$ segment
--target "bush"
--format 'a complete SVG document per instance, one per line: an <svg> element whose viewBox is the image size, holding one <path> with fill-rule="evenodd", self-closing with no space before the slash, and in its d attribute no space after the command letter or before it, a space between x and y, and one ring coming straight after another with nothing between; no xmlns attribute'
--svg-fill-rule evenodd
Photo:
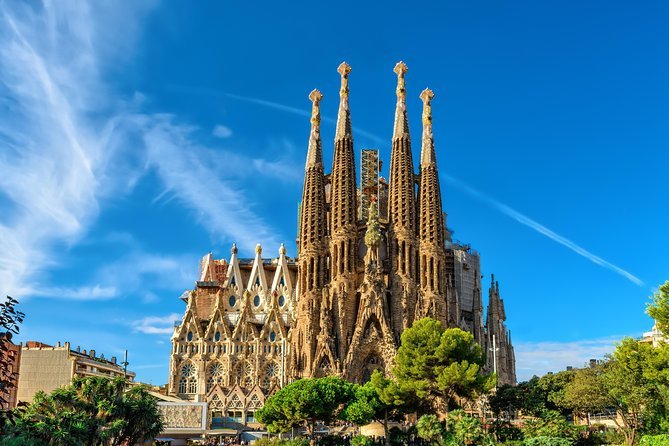
<svg viewBox="0 0 669 446"><path fill-rule="evenodd" d="M342 446L346 444L346 442L344 438L340 436L336 435L327 435L318 439L317 444L320 446Z"/></svg>
<svg viewBox="0 0 669 446"><path fill-rule="evenodd" d="M497 441L501 443L505 443L512 441L519 441L523 439L523 435L521 430L517 427L513 425L509 422L504 420L494 420L491 425L489 430L490 434L494 435Z"/></svg>
<svg viewBox="0 0 669 446"><path fill-rule="evenodd" d="M669 446L669 434L661 434L659 435L646 435L642 436L638 446Z"/></svg>
<svg viewBox="0 0 669 446"><path fill-rule="evenodd" d="M574 442L570 439L560 437L540 436L536 436L538 437L529 438L523 441L523 446L571 446Z"/></svg>
<svg viewBox="0 0 669 446"><path fill-rule="evenodd" d="M373 443L372 439L366 436L362 435L356 435L351 441L351 446L373 446L374 443Z"/></svg>
<svg viewBox="0 0 669 446"><path fill-rule="evenodd" d="M525 438L543 437L566 438L570 440L571 444L578 439L581 429L568 422L558 411L544 411L539 418L526 420L523 432Z"/></svg>
<svg viewBox="0 0 669 446"><path fill-rule="evenodd" d="M409 444L409 435L403 431L399 428L395 426L389 430L389 437L388 441L391 446L400 446L404 445Z"/></svg>
<svg viewBox="0 0 669 446"><path fill-rule="evenodd" d="M624 436L619 430L615 429L606 429L601 436L602 440L602 444L615 445L622 445L627 443Z"/></svg>

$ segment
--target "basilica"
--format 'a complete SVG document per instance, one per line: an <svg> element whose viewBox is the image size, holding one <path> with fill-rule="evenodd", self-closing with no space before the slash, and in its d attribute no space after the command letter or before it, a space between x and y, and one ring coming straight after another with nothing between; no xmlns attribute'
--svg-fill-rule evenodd
<svg viewBox="0 0 669 446"><path fill-rule="evenodd" d="M256 412L267 396L295 378L337 375L354 382L365 382L377 368L390 374L402 331L419 319L427 316L440 320L447 327L458 327L471 332L486 353L486 372L497 372L499 384L515 383L515 357L498 282L491 280L485 317L480 256L471 246L452 239L444 212L433 136L432 111L433 92L427 88L418 96L422 102L422 140L417 172L414 164L407 112L406 65L400 61L395 67L397 96L388 179L381 177L378 150L361 150L360 185L357 176L349 99L349 64L339 65L341 84L331 173L325 173L322 151L320 103L324 96L316 89L309 96L312 107L302 199L298 206L297 251L291 258L282 244L276 257L264 258L261 243L256 246L254 257L242 258L234 244L229 259L216 259L209 253L202 260L195 288L181 296L186 304L185 314L172 335L168 394L181 399L207 403L207 424L211 429L226 421L254 426Z"/></svg>

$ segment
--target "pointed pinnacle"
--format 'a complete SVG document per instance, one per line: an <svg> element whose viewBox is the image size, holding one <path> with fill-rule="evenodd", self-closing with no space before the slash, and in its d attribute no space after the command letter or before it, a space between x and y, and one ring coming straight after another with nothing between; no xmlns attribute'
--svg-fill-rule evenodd
<svg viewBox="0 0 669 446"><path fill-rule="evenodd" d="M434 143L432 129L432 116L431 101L435 96L433 91L427 88L421 93L420 97L423 102L423 112L422 116L423 128L422 146L421 155L421 167L425 167L432 164L436 164L436 155L434 149Z"/></svg>
<svg viewBox="0 0 669 446"><path fill-rule="evenodd" d="M408 70L408 68L404 62L399 61L394 68L394 71L397 75L398 79L396 88L397 102L394 125L393 140L400 138L403 136L409 136L408 117L407 119L406 104L405 75Z"/></svg>
<svg viewBox="0 0 669 446"><path fill-rule="evenodd" d="M339 66L337 70L341 76L340 103L338 113L336 131L335 141L352 135L351 128L349 104L348 100L349 94L348 79L348 75L351 71L351 67L346 62L342 62Z"/></svg>
<svg viewBox="0 0 669 446"><path fill-rule="evenodd" d="M393 71L397 74L398 78L398 82L396 92L399 100L400 96L404 100L406 96L405 83L405 78L404 80L405 75L408 70L407 66L404 62L400 61L395 66Z"/></svg>
<svg viewBox="0 0 669 446"><path fill-rule="evenodd" d="M311 129L308 149L306 165L307 168L318 164L322 164L321 141L320 138L320 102L323 97L322 93L319 90L315 89L310 93L309 98L312 102Z"/></svg>

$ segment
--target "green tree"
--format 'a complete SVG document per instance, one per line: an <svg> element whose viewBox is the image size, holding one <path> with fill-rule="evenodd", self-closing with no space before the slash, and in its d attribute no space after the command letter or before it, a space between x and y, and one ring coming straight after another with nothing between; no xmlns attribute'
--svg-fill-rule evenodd
<svg viewBox="0 0 669 446"><path fill-rule="evenodd" d="M367 424L372 421L378 421L382 423L384 430L384 437L389 439L388 420L398 419L403 414L411 411L414 406L414 401L410 392L402 390L396 381L387 378L378 370L374 370L370 380L364 385L354 385L354 398L346 407L342 413L342 419L360 425Z"/></svg>
<svg viewBox="0 0 669 446"><path fill-rule="evenodd" d="M493 441L488 437L484 431L480 420L467 414L462 410L454 410L449 413L447 419L447 432L450 439L449 443L459 446L464 446L490 444Z"/></svg>
<svg viewBox="0 0 669 446"><path fill-rule="evenodd" d="M556 373L549 373L541 377L537 383L540 392L544 397L546 410L553 410L558 411L564 416L568 418L572 417L572 410L565 405L565 394L567 387L572 381L576 372L572 370L564 370Z"/></svg>
<svg viewBox="0 0 669 446"><path fill-rule="evenodd" d="M314 428L317 421L330 422L340 417L343 410L354 398L354 385L338 377L326 377L324 378L309 378L301 379L289 384L267 399L264 406L257 413L258 420L265 425L270 433L285 433L293 427L305 426L310 436L313 436Z"/></svg>
<svg viewBox="0 0 669 446"><path fill-rule="evenodd" d="M71 385L60 388L47 395L43 392L38 392L29 406L15 410L16 418L6 428L0 445L78 445L107 446L137 443L155 437L164 428L155 400L142 385L129 388L123 378L110 379L102 377L74 378Z"/></svg>
<svg viewBox="0 0 669 446"><path fill-rule="evenodd" d="M643 424L644 418L651 416L658 403L662 400L657 381L653 380L654 376L649 366L657 361L654 357L658 352L650 345L626 337L616 348L609 361L604 366L604 370L601 376L609 406L616 409L618 416L616 423L623 434L629 446L634 444L639 430Z"/></svg>
<svg viewBox="0 0 669 446"><path fill-rule="evenodd" d="M542 413L540 417L533 418L526 421L524 426L523 433L525 438L544 437L558 437L570 439L573 442L579 435L579 431L572 423L568 422L559 411L549 410Z"/></svg>
<svg viewBox="0 0 669 446"><path fill-rule="evenodd" d="M656 322L658 329L664 333L669 333L669 280L660 286L657 292L651 297L652 301L647 307L647 312Z"/></svg>
<svg viewBox="0 0 669 446"><path fill-rule="evenodd" d="M448 411L458 398L472 398L488 391L494 386L495 376L481 374L480 369L483 363L481 347L475 342L472 334L456 328L444 329L440 322L430 318L425 318L416 322L402 333L400 347L396 356L396 364L394 372L399 387L414 394L419 399L425 399L434 409Z"/></svg>
<svg viewBox="0 0 669 446"><path fill-rule="evenodd" d="M607 408L609 404L604 383L602 379L603 367L597 366L575 370L573 378L567 385L561 397L560 404L572 410L578 415L583 416L587 418L588 425L590 425L590 419L589 414L593 412L601 411Z"/></svg>
<svg viewBox="0 0 669 446"><path fill-rule="evenodd" d="M511 418L514 412L522 408L521 406L523 394L519 390L519 386L514 386L507 384L500 386L489 396L488 401L491 410L496 417L500 417Z"/></svg>
<svg viewBox="0 0 669 446"><path fill-rule="evenodd" d="M420 417L416 425L418 436L426 441L430 444L435 444L440 446L445 444L444 437L445 431L443 426L436 416L431 414L432 415L424 415Z"/></svg>

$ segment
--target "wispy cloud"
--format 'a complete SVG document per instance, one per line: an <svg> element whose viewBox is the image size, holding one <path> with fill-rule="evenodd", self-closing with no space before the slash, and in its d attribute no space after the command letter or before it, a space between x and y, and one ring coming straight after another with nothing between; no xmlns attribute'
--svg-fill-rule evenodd
<svg viewBox="0 0 669 446"><path fill-rule="evenodd" d="M265 223L253 210L254 202L244 194L243 184L226 180L223 174L224 170L215 169L208 158L199 156L207 150L198 144L192 137L192 127L175 122L175 117L168 115L154 115L150 116L137 116L133 119L141 127L149 166L157 172L167 190L185 207L193 210L199 222L213 234L235 241L242 247L251 250L259 240L272 244L277 244L276 231Z"/></svg>
<svg viewBox="0 0 669 446"><path fill-rule="evenodd" d="M87 19L88 8L84 5L46 2L40 6L2 2L3 13L0 17L0 81L0 146L3 152L0 167L0 188L12 203L10 209L4 209L4 214L13 216L0 225L0 282L5 293L35 294L27 280L53 261L47 250L56 242L72 243L77 240L90 222L96 217L99 207L96 191L99 187L96 172L104 159L103 152L114 150L98 138L105 124L88 118L86 111L100 100L98 107L105 107L104 100L93 95L100 87L97 82L98 60L90 48L95 40L94 27Z"/></svg>
<svg viewBox="0 0 669 446"><path fill-rule="evenodd" d="M566 342L553 342L549 341L537 342L515 342L514 346L516 358L518 381L529 380L534 375L540 376L548 372L557 372L565 369L569 366L581 367L587 364L590 359L602 359L608 354L612 353L615 348L615 343L620 341L622 337L609 337L597 339Z"/></svg>
<svg viewBox="0 0 669 446"><path fill-rule="evenodd" d="M216 125L211 133L216 137L224 139L231 137L233 133L231 129L228 127L224 125Z"/></svg>
<svg viewBox="0 0 669 446"><path fill-rule="evenodd" d="M448 175L443 175L444 179L464 191L469 195L487 204L498 211L554 241L566 247L579 255L596 264L612 271L624 277L639 286L645 285L640 279L627 271L588 251L567 238L556 233L550 229L532 219L507 205L502 203L486 194L471 187L460 180Z"/></svg>
<svg viewBox="0 0 669 446"><path fill-rule="evenodd" d="M31 296L37 297L53 298L71 300L108 300L117 297L118 291L116 287L112 286L107 286L96 285L92 286L85 286L72 288L68 287L35 288L31 290Z"/></svg>
<svg viewBox="0 0 669 446"><path fill-rule="evenodd" d="M105 80L109 71L122 66L121 59L131 54L132 43L151 2L136 6L109 4L82 4L73 0L30 4L0 1L0 111L0 209L5 217L0 225L0 292L24 297L58 295L72 299L109 299L121 291L110 285L96 284L70 288L55 288L44 283L44 272L58 263L54 250L80 243L107 199L131 190L138 179L153 168L171 197L191 211L198 221L214 235L236 241L241 245L251 248L260 240L275 244L276 232L253 211L253 202L246 197L242 182L228 181L224 170L212 168L206 155L217 150L198 145L193 128L172 115L145 112L141 93L125 101ZM276 166L250 156L245 162L271 171ZM221 126L215 131L220 137L231 134ZM124 33L117 33L119 23L123 23Z"/></svg>
<svg viewBox="0 0 669 446"><path fill-rule="evenodd" d="M130 324L134 332L147 334L170 335L174 332L174 321L181 321L181 316L175 313L164 316L150 316L137 320L132 321Z"/></svg>
<svg viewBox="0 0 669 446"><path fill-rule="evenodd" d="M194 278L197 274L198 256L185 254L171 255L145 251L137 247L138 243L133 241L133 246L128 248L128 252L121 256L104 263L100 268L92 273L95 280L110 289L114 289L119 296L128 295L141 295L145 303L154 302L165 296L163 292L178 292L192 285Z"/></svg>

